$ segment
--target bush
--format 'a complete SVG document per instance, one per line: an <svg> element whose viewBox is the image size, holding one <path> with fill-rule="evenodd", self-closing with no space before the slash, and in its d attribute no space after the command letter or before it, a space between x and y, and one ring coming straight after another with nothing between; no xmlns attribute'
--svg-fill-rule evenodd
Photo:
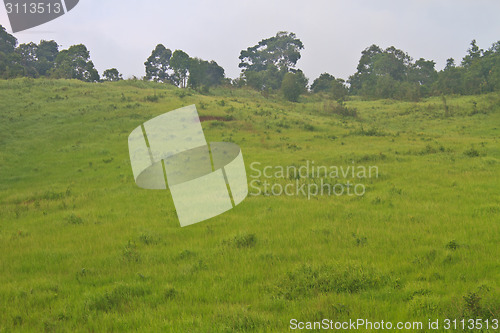
<svg viewBox="0 0 500 333"><path fill-rule="evenodd" d="M286 99L292 102L297 102L300 95L305 91L305 87L301 81L303 81L298 73L286 73L282 82L281 86L281 90L283 94Z"/></svg>

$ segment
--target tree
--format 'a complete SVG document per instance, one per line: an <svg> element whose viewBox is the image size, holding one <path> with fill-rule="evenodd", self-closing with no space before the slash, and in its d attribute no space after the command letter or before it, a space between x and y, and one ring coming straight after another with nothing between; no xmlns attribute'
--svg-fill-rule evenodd
<svg viewBox="0 0 500 333"><path fill-rule="evenodd" d="M214 60L210 62L202 60L198 58L191 58L189 66L189 74L188 85L193 88L208 88L212 86L218 85L222 83L224 79L224 69L218 65Z"/></svg>
<svg viewBox="0 0 500 333"><path fill-rule="evenodd" d="M54 68L55 64L55 60L59 52L58 48L59 48L58 44L53 40L49 41L41 40L37 48L36 53L37 60L35 64L35 67L40 76L44 76L48 75L50 71Z"/></svg>
<svg viewBox="0 0 500 333"><path fill-rule="evenodd" d="M189 71L190 59L188 54L181 50L176 50L173 54L170 60L170 67L174 70L173 82L182 88L185 88L187 85L187 80Z"/></svg>
<svg viewBox="0 0 500 333"><path fill-rule="evenodd" d="M318 93L322 91L328 91L331 87L332 82L335 81L335 77L327 73L322 73L318 78L314 80L312 86L311 84L311 89L314 93Z"/></svg>
<svg viewBox="0 0 500 333"><path fill-rule="evenodd" d="M456 67L455 63L453 58L448 58L446 66L442 71L438 73L438 78L435 84L436 88L436 92L442 94L459 94L463 93L463 67Z"/></svg>
<svg viewBox="0 0 500 333"><path fill-rule="evenodd" d="M14 52L17 45L17 39L13 36L8 33L2 25L0 25L0 77L5 78L11 78L24 75L24 69L20 62L21 62L21 58L19 54Z"/></svg>
<svg viewBox="0 0 500 333"><path fill-rule="evenodd" d="M152 52L150 56L144 64L145 66L146 74L145 78L148 80L153 80L157 82L171 82L171 77L169 71L171 70L170 61L172 54L171 50L166 48L163 44L158 44Z"/></svg>
<svg viewBox="0 0 500 333"><path fill-rule="evenodd" d="M122 74L120 74L118 70L116 68L112 68L104 71L103 76L105 81L109 81L113 82L114 81L118 81L123 80Z"/></svg>
<svg viewBox="0 0 500 333"><path fill-rule="evenodd" d="M52 76L57 78L76 79L89 82L96 82L100 80L99 74L95 68L93 63L90 59L90 55L88 49L82 44L72 46L67 50L59 52L55 60L55 67L51 72Z"/></svg>
<svg viewBox="0 0 500 333"><path fill-rule="evenodd" d="M0 26L0 52L5 54L5 55L13 53L17 44L17 39L12 34L11 36L1 24Z"/></svg>
<svg viewBox="0 0 500 333"><path fill-rule="evenodd" d="M19 56L19 62L22 67L23 65L23 69L24 75L22 76L37 78L39 74L36 68L36 63L38 60L37 55L37 51L38 47L35 43L31 42L27 44L21 44L17 47L15 51Z"/></svg>
<svg viewBox="0 0 500 333"><path fill-rule="evenodd" d="M480 94L500 90L500 41L495 43L487 50L480 49L474 39L467 50L467 54L463 58L460 66L456 66L452 58L448 59L446 66L442 71L438 73L438 79L435 85L435 92L445 94Z"/></svg>
<svg viewBox="0 0 500 333"><path fill-rule="evenodd" d="M467 51L467 55L463 58L462 62L462 66L465 67L471 66L474 61L478 60L482 56L483 52L483 50L478 47L475 39L473 39L470 44L470 48Z"/></svg>
<svg viewBox="0 0 500 333"><path fill-rule="evenodd" d="M363 51L357 68L357 72L349 78L350 88L351 93L373 98L394 98L401 99L416 100L422 96L426 96L430 95L432 88L438 76L434 68L435 62L421 58L415 62L407 53L392 46L383 50L376 45L372 45Z"/></svg>
<svg viewBox="0 0 500 333"><path fill-rule="evenodd" d="M426 60L420 57L415 63L410 65L408 72L408 82L412 83L415 91L416 88L417 92L417 95L422 95L427 96L430 94L432 85L435 83L438 77L437 71L435 69L435 62L431 60ZM416 99L414 94L414 98L409 99Z"/></svg>
<svg viewBox="0 0 500 333"><path fill-rule="evenodd" d="M456 67L454 58L448 58L446 61L446 62L445 70L452 69L450 68L454 68Z"/></svg>
<svg viewBox="0 0 500 333"><path fill-rule="evenodd" d="M241 51L239 56L240 62L239 67L242 68L242 76L247 80L248 84L257 89L266 89L268 88L275 89L279 88L286 73L296 71L295 67L297 62L301 57L300 52L304 47L302 42L298 39L294 33L281 31L276 34L276 36L262 40L256 45Z"/></svg>
<svg viewBox="0 0 500 333"><path fill-rule="evenodd" d="M355 94L360 93L363 87L367 80L370 80L370 77L373 71L373 65L375 56L381 54L383 51L377 45L373 44L371 46L362 51L362 55L359 61L357 68L357 72L349 78L351 92Z"/></svg>
<svg viewBox="0 0 500 333"><path fill-rule="evenodd" d="M348 90L345 84L344 80L339 78L337 79L333 76L327 73L322 73L318 78L314 80L313 84L311 86L311 90L315 93L323 92L326 93L336 100L344 100L348 93Z"/></svg>
<svg viewBox="0 0 500 333"><path fill-rule="evenodd" d="M307 80L301 71L300 72L294 73L289 72L285 74L281 86L281 90L283 94L286 99L293 102L297 102L300 95L306 91Z"/></svg>
<svg viewBox="0 0 500 333"><path fill-rule="evenodd" d="M329 92L335 100L344 100L348 94L348 89L345 83L345 80L341 79L342 78L337 78L336 80L331 83L331 87Z"/></svg>

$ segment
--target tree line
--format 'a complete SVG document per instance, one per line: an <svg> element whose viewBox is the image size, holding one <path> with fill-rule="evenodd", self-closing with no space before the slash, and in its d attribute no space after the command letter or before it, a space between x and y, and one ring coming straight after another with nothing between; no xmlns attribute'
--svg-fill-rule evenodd
<svg viewBox="0 0 500 333"><path fill-rule="evenodd" d="M309 92L324 95L343 102L349 95L358 95L370 99L387 98L407 100L417 100L423 97L446 94L479 94L500 90L500 40L486 50L480 49L475 40L471 42L466 54L458 65L453 58L448 58L446 66L443 70L437 71L433 60L420 59L415 60L405 52L393 46L383 49L376 45L372 45L362 51L356 72L346 81L324 72L309 85L309 79L296 66L304 46L302 42L294 33L281 31L272 37L261 40L255 45L241 51L239 56L241 72L240 78L232 80L226 78L224 69L215 62L189 56L186 52L179 50L172 51L161 44L157 45L145 62L145 80L172 84L182 88L188 87L206 92L211 87L220 85L247 86L266 93L281 92L285 98L291 101L297 101L300 95ZM29 77L44 77L75 79L89 82L116 81L123 79L116 68L106 69L101 77L90 59L90 54L84 44L74 45L65 50L59 50L59 45L53 40L18 45L17 39L11 35L0 24L0 78Z"/></svg>

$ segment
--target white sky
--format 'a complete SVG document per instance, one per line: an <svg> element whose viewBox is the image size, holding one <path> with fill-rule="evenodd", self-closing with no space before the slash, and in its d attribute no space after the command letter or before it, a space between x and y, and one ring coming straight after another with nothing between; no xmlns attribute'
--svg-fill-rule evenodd
<svg viewBox="0 0 500 333"><path fill-rule="evenodd" d="M283 0L178 0L174 1L148 0L139 1L119 0L80 0L79 4L66 15L41 26L15 34L20 43L54 39L64 48L81 43L85 44L90 51L92 60L101 74L107 68L115 67L127 77L144 75L144 62L157 44L161 43L172 50L181 49L189 54L207 60L214 60L224 68L228 77L235 78L239 76L238 59L240 51L256 44L262 39L273 36L279 31L292 31L306 46L296 67L303 69L310 82L324 72L346 79L355 72L362 50L374 43L384 48L392 45L407 52L415 59L422 57L436 61L438 70L443 68L447 58L453 57L458 63L464 55L472 39L476 39L480 48L487 49L494 42L500 40L500 0ZM10 27L4 6L0 6L0 23L11 33Z"/></svg>

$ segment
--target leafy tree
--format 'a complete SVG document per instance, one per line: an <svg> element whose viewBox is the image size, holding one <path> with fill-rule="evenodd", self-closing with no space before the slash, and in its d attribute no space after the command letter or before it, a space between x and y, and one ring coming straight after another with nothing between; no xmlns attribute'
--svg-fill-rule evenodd
<svg viewBox="0 0 500 333"><path fill-rule="evenodd" d="M252 87L259 90L276 90L280 88L285 72L281 71L275 66L272 64L268 64L265 70L259 71L246 71L244 75L247 84Z"/></svg>
<svg viewBox="0 0 500 333"><path fill-rule="evenodd" d="M38 60L37 55L37 51L38 47L35 43L31 42L27 44L21 44L17 47L15 51L19 56L19 62L22 67L23 65L23 76L37 78L39 74L36 68L36 63Z"/></svg>
<svg viewBox="0 0 500 333"><path fill-rule="evenodd" d="M471 43L471 47L467 51L468 53L461 62L465 70L464 77L464 92L467 94L477 94L489 92L499 89L498 74L500 63L500 57L499 46L500 42L494 43L491 48L486 51L478 48L474 39Z"/></svg>
<svg viewBox="0 0 500 333"><path fill-rule="evenodd" d="M64 50L59 52L55 60L55 67L51 72L52 76L57 78L76 79L89 82L97 82L100 78L98 73L94 66L93 62L91 61L89 52L83 44L71 46L68 50Z"/></svg>
<svg viewBox="0 0 500 333"><path fill-rule="evenodd" d="M463 93L463 74L464 72L462 67L456 67L453 58L448 58L446 66L438 75L437 83L435 84L437 93L446 94L459 94Z"/></svg>
<svg viewBox="0 0 500 333"><path fill-rule="evenodd" d="M247 81L249 85L257 89L275 89L279 88L286 73L296 71L295 67L297 62L301 57L300 52L304 47L302 42L298 39L294 33L281 31L273 37L261 40L258 44L241 51L239 58L240 62L239 67L242 68L242 75Z"/></svg>
<svg viewBox="0 0 500 333"><path fill-rule="evenodd" d="M5 54L5 55L13 53L17 45L17 40L12 34L11 36L1 24L0 26L0 52Z"/></svg>
<svg viewBox="0 0 500 333"><path fill-rule="evenodd" d="M297 102L300 95L306 91L307 80L301 71L300 72L294 73L289 72L285 74L281 86L281 90L283 94L286 99L293 102Z"/></svg>
<svg viewBox="0 0 500 333"><path fill-rule="evenodd" d="M331 87L330 91L329 91L333 98L337 100L344 100L348 94L348 92L349 92L344 80L340 78L337 78L336 80L331 83Z"/></svg>
<svg viewBox="0 0 500 333"><path fill-rule="evenodd" d="M317 93L321 91L328 91L331 87L332 82L335 81L335 77L327 73L322 73L318 78L314 80L312 85L311 86L311 90L315 93Z"/></svg>
<svg viewBox="0 0 500 333"><path fill-rule="evenodd" d="M24 75L24 69L20 62L21 62L21 58L19 54L14 52L17 44L17 39L13 36L8 33L2 25L0 25L0 77L5 78L10 78Z"/></svg>
<svg viewBox="0 0 500 333"><path fill-rule="evenodd" d="M247 48L247 50L242 50L239 57L240 61L239 67L245 70L258 71L265 70L268 64L272 64L278 68L287 70L293 68L301 57L300 52L304 47L300 39L296 38L295 34L282 31L276 34L276 36L260 41L257 45Z"/></svg>
<svg viewBox="0 0 500 333"><path fill-rule="evenodd" d="M311 90L315 93L323 92L333 96L331 97L337 100L344 100L348 93L348 90L345 84L344 80L339 78L337 79L333 76L327 73L322 73L318 78L314 80L313 84L311 86Z"/></svg>
<svg viewBox="0 0 500 333"><path fill-rule="evenodd" d="M446 63L445 70L449 69L454 68L456 67L454 58L448 58L446 61Z"/></svg>
<svg viewBox="0 0 500 333"><path fill-rule="evenodd" d="M456 66L452 58L448 59L446 66L438 75L438 79L435 85L435 92L445 94L477 94L490 92L500 90L500 41L495 43L487 50L480 49L474 39L462 60L460 66Z"/></svg>
<svg viewBox="0 0 500 333"><path fill-rule="evenodd" d="M54 68L55 64L55 60L59 52L58 48L59 48L58 44L53 40L49 41L41 40L37 48L36 53L37 60L35 64L35 67L40 76L44 76L48 75L50 71Z"/></svg>
<svg viewBox="0 0 500 333"><path fill-rule="evenodd" d="M150 56L144 64L145 66L146 74L145 78L148 80L153 80L157 82L171 82L171 76L169 72L171 71L170 62L171 56L172 58L172 53L170 49L165 48L165 46L159 43L152 52Z"/></svg>
<svg viewBox="0 0 500 333"><path fill-rule="evenodd" d="M176 50L173 54L170 60L170 67L173 69L174 73L173 79L174 83L184 89L187 85L187 81L189 72L190 58L188 54L181 50Z"/></svg>
<svg viewBox="0 0 500 333"><path fill-rule="evenodd" d="M426 60L420 57L414 64L410 65L408 76L408 81L413 84L414 89L417 91L418 95L423 95L427 96L430 94L432 85L435 83L438 77L438 74L434 67L435 67L435 62L431 60ZM409 99L416 99L416 95L412 95L414 97Z"/></svg>
<svg viewBox="0 0 500 333"><path fill-rule="evenodd" d="M467 51L467 55L463 58L462 62L462 66L467 67L467 66L471 66L473 62L481 58L482 54L483 54L483 50L478 47L475 39L474 38L471 42L470 47Z"/></svg>
<svg viewBox="0 0 500 333"><path fill-rule="evenodd" d="M392 98L416 100L422 96L426 96L431 93L433 84L437 79L437 73L434 68L435 62L421 58L415 62L407 53L392 46L384 50L376 45L372 45L363 51L357 68L357 72L349 78L351 93L373 98Z"/></svg>
<svg viewBox="0 0 500 333"><path fill-rule="evenodd" d="M120 74L118 70L116 68L112 68L104 71L103 76L105 81L118 81L123 80L122 74Z"/></svg>
<svg viewBox="0 0 500 333"><path fill-rule="evenodd" d="M198 58L191 58L189 65L189 74L188 85L191 87L196 89L199 88L207 89L212 86L219 85L223 82L224 78L224 69L218 65L214 60L210 62L202 60Z"/></svg>
<svg viewBox="0 0 500 333"><path fill-rule="evenodd" d="M357 68L357 72L349 78L349 80L351 91L354 94L360 93L363 87L367 80L370 80L370 77L373 71L373 65L375 57L383 52L378 45L374 44L362 51L362 55L359 61Z"/></svg>
<svg viewBox="0 0 500 333"><path fill-rule="evenodd" d="M367 73L368 75L383 76L389 75L393 80L398 81L404 81L407 79L408 73L412 65L410 56L404 52L392 46L382 52L377 54L373 56L372 61L369 65Z"/></svg>

